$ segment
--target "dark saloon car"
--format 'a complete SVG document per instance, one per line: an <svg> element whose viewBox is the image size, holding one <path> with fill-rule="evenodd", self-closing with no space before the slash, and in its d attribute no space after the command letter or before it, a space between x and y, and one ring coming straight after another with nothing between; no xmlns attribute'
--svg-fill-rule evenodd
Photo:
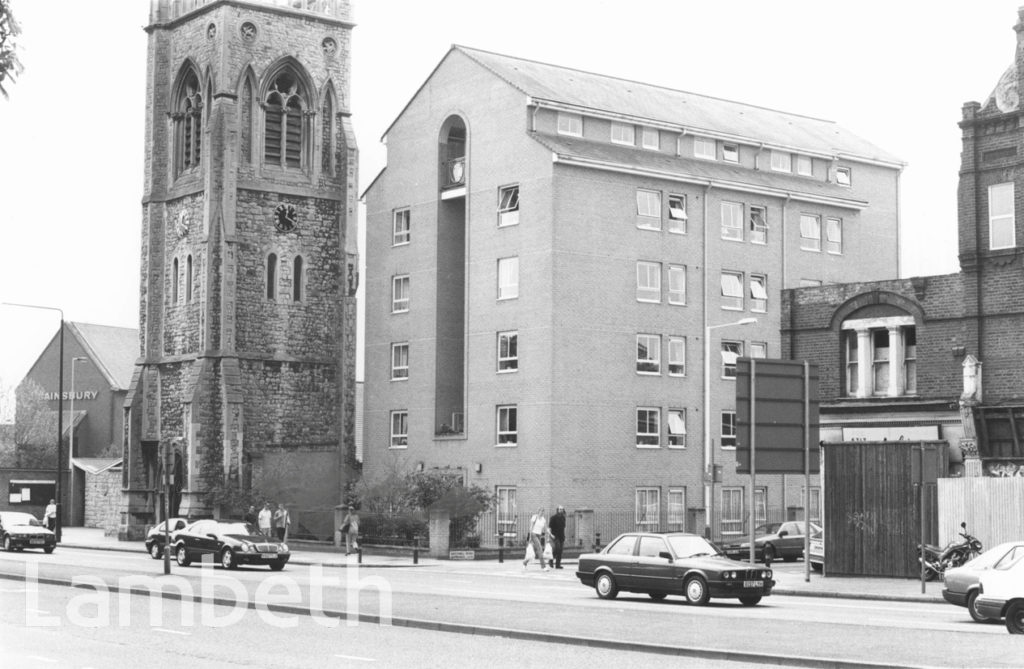
<svg viewBox="0 0 1024 669"><path fill-rule="evenodd" d="M803 556L804 546L804 533L805 525L804 521L788 521L781 523L771 523L755 527L755 560L769 562L781 559L785 561L794 561ZM724 550L729 557L740 560L749 560L750 544L748 540L725 545ZM821 531L821 527L811 522L811 535Z"/></svg>
<svg viewBox="0 0 1024 669"><path fill-rule="evenodd" d="M621 591L645 593L655 600L662 600L668 595L684 596L689 604L704 605L711 598L733 598L748 606L756 605L765 596L770 595L774 584L771 570L767 568L754 568L748 563L737 562L726 557L716 546L700 536L686 533L649 533L635 532L620 535L599 553L581 555L576 575L584 585L594 587L601 599L612 599Z"/></svg>
<svg viewBox="0 0 1024 669"><path fill-rule="evenodd" d="M989 620L986 616L979 612L976 605L980 590L980 578L991 570L1000 570L1024 557L1024 541L1015 541L1000 544L990 549L959 567L947 569L943 576L944 587L941 594L947 602L959 606L966 607L972 619L976 622L985 622Z"/></svg>
<svg viewBox="0 0 1024 669"><path fill-rule="evenodd" d="M165 542L165 522L161 522L149 530L145 542L145 546L147 551L153 559L160 559L163 555L163 550ZM169 518L171 540L173 543L174 535L176 532L185 528L189 522L183 518Z"/></svg>
<svg viewBox="0 0 1024 669"><path fill-rule="evenodd" d="M288 546L278 539L262 534L255 525L239 521L200 520L177 532L172 543L176 560L180 566L188 566L193 560L202 561L205 556L211 556L227 569L232 569L241 564L256 564L267 565L273 570L278 571L284 568L290 557Z"/></svg>
<svg viewBox="0 0 1024 669"><path fill-rule="evenodd" d="M5 551L21 550L27 548L36 548L41 549L48 554L54 551L56 544L55 534L43 526L39 520L29 513L17 512L0 512L0 540Z"/></svg>

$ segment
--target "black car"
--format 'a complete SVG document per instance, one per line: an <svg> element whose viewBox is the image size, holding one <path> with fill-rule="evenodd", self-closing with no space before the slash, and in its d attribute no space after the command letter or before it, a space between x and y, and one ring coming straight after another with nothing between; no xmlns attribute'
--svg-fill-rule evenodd
<svg viewBox="0 0 1024 669"><path fill-rule="evenodd" d="M612 599L621 591L647 593L652 599L660 600L669 595L683 596L690 604L703 605L711 598L735 598L748 607L758 604L764 596L770 595L774 584L772 569L754 568L751 564L730 560L713 544L700 536L686 533L650 533L636 532L622 534L599 553L581 555L576 575L584 585L594 587L601 599Z"/></svg>
<svg viewBox="0 0 1024 669"><path fill-rule="evenodd" d="M290 557L288 546L278 539L262 534L256 525L239 521L200 520L177 532L172 540L175 558L179 566L187 566L194 560L202 561L206 555L213 556L225 569L232 569L241 564L258 564L267 565L273 570L278 571L284 568Z"/></svg>
<svg viewBox="0 0 1024 669"><path fill-rule="evenodd" d="M165 543L165 524L169 523L170 528L171 542L173 543L173 536L176 532L185 528L189 522L183 518L170 518L169 521L162 522L150 529L145 540L145 546L147 551L153 559L160 559L163 555L163 550Z"/></svg>
<svg viewBox="0 0 1024 669"><path fill-rule="evenodd" d="M54 551L56 544L55 534L44 526L38 519L29 513L19 512L0 512L0 540L5 551L21 550L27 548L36 548L41 549L48 554Z"/></svg>
<svg viewBox="0 0 1024 669"><path fill-rule="evenodd" d="M781 559L785 561L794 561L802 557L804 549L805 525L804 521L789 521L781 523L771 523L755 527L755 560L769 562ZM724 551L729 557L740 560L749 560L750 544L747 540L729 544L724 547ZM810 525L812 538L816 532L821 532L821 527L812 522Z"/></svg>

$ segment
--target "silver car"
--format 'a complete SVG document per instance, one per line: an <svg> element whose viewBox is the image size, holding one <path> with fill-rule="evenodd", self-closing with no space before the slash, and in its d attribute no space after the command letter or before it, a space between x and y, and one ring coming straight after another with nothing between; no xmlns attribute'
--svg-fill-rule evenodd
<svg viewBox="0 0 1024 669"><path fill-rule="evenodd" d="M944 575L944 587L941 594L948 603L967 608L972 619L977 622L984 622L990 620L977 610L976 602L979 592L979 583L981 576L998 565L1004 565L1015 561L1024 555L1024 540L999 544L959 567L947 570Z"/></svg>

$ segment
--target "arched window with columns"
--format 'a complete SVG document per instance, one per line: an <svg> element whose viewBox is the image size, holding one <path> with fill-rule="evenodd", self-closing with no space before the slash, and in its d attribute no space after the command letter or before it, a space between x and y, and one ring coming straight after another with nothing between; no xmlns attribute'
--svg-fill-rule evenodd
<svg viewBox="0 0 1024 669"><path fill-rule="evenodd" d="M176 87L173 109L170 115L174 125L175 159L175 172L179 175L197 168L200 163L202 148L203 108L203 96L201 90L199 77L195 70L188 66L183 72Z"/></svg>
<svg viewBox="0 0 1024 669"><path fill-rule="evenodd" d="M841 327L845 365L845 380L846 396L859 398L882 397L896 397L916 394L916 326L913 316L907 315L867 318L853 318L843 321Z"/></svg>

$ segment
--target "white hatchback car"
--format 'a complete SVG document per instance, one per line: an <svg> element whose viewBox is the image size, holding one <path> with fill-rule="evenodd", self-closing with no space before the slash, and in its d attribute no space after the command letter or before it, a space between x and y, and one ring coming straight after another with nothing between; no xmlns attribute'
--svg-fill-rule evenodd
<svg viewBox="0 0 1024 669"><path fill-rule="evenodd" d="M997 620L1004 617L1007 630L1012 634L1024 634L1024 554L1019 554L1012 560L1002 560L981 576L975 605L979 614L987 618Z"/></svg>
<svg viewBox="0 0 1024 669"><path fill-rule="evenodd" d="M992 569L1014 562L1024 555L1024 540L999 544L959 567L947 569L943 576L944 584L942 595L948 603L967 608L973 620L983 622L989 620L977 611L976 607L980 578Z"/></svg>

